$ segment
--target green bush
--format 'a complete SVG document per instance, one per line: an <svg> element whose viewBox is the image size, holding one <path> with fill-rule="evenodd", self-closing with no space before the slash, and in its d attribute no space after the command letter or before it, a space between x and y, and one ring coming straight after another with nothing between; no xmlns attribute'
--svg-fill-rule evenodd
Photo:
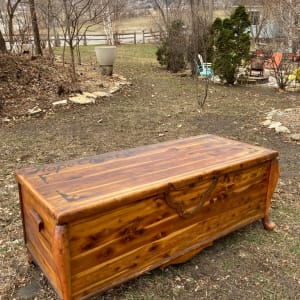
<svg viewBox="0 0 300 300"><path fill-rule="evenodd" d="M166 37L164 38L160 47L158 48L156 53L157 59L161 65L166 65L167 69L173 72L178 72L186 66L185 58L186 52L186 43L184 42L185 38L183 23L181 20L174 20L168 28Z"/></svg>
<svg viewBox="0 0 300 300"><path fill-rule="evenodd" d="M248 61L250 50L250 42L249 27L250 25L249 16L244 6L239 6L230 17L223 20L217 18L213 23L211 32L212 32L214 48L213 53L213 69L215 74L220 76L221 79L229 84L233 84L235 81L238 68L242 63L244 61Z"/></svg>

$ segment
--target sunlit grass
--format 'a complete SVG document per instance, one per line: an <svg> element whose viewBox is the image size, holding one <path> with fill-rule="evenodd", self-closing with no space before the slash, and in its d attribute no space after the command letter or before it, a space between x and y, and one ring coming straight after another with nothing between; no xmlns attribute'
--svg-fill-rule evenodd
<svg viewBox="0 0 300 300"><path fill-rule="evenodd" d="M137 62L145 64L150 63L156 63L156 58L155 53L158 46L151 44L128 44L126 45L117 45L117 56L116 63L128 63ZM88 64L96 62L95 47L98 46L104 46L102 45L90 45L86 46L80 46L80 52L82 63ZM55 49L55 55L63 55L63 49L64 48L60 47ZM66 46L65 53L65 57L67 63L70 58L69 48Z"/></svg>

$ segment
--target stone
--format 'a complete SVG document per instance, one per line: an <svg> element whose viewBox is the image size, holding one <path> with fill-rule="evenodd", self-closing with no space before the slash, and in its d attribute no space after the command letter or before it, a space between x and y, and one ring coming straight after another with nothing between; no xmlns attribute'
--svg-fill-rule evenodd
<svg viewBox="0 0 300 300"><path fill-rule="evenodd" d="M120 87L118 86L114 86L110 88L109 93L113 94L114 93L115 93L120 90Z"/></svg>
<svg viewBox="0 0 300 300"><path fill-rule="evenodd" d="M43 111L37 106L33 107L32 109L28 109L28 114L33 115L35 115L40 113Z"/></svg>
<svg viewBox="0 0 300 300"><path fill-rule="evenodd" d="M119 75L117 76L119 80L123 81L127 81L127 79L123 76Z"/></svg>
<svg viewBox="0 0 300 300"><path fill-rule="evenodd" d="M82 93L84 94L78 94L75 96L69 98L70 101L77 104L86 104L95 103L95 98L96 100L97 96L87 92Z"/></svg>
<svg viewBox="0 0 300 300"><path fill-rule="evenodd" d="M54 106L67 105L68 100L64 99L66 100L61 100L53 102L52 105Z"/></svg>
<svg viewBox="0 0 300 300"><path fill-rule="evenodd" d="M282 125L282 123L280 122L272 121L270 125L269 124L268 128L273 129Z"/></svg>
<svg viewBox="0 0 300 300"><path fill-rule="evenodd" d="M276 134L277 133L290 133L290 131L287 127L280 125L282 126L279 126L275 127Z"/></svg>
<svg viewBox="0 0 300 300"><path fill-rule="evenodd" d="M87 92L83 92L82 95L88 98L92 98L95 99L98 97L93 94L94 93Z"/></svg>
<svg viewBox="0 0 300 300"><path fill-rule="evenodd" d="M269 119L265 120L265 121L261 123L261 125L266 126L267 126L271 125L272 121Z"/></svg>
<svg viewBox="0 0 300 300"><path fill-rule="evenodd" d="M91 93L98 98L98 97L102 98L103 97L108 97L111 95L109 93L102 91L98 91Z"/></svg>
<svg viewBox="0 0 300 300"><path fill-rule="evenodd" d="M119 85L123 86L128 85L132 85L132 83L127 81L123 81L119 82Z"/></svg>
<svg viewBox="0 0 300 300"><path fill-rule="evenodd" d="M290 135L291 140L296 141L300 141L300 134L298 133L299 134L294 134Z"/></svg>
<svg viewBox="0 0 300 300"><path fill-rule="evenodd" d="M27 285L17 290L17 291L16 295L18 299L27 299L27 300L31 299L35 299L40 289L40 284L36 281L32 281Z"/></svg>
<svg viewBox="0 0 300 300"><path fill-rule="evenodd" d="M7 123L11 121L12 120L7 117L4 118L2 118L2 122L6 122Z"/></svg>

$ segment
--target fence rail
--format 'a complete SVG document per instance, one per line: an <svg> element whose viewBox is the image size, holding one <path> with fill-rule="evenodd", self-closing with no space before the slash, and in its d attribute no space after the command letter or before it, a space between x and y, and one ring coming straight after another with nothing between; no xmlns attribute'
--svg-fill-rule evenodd
<svg viewBox="0 0 300 300"><path fill-rule="evenodd" d="M124 32L116 32L113 34L114 44L123 44L152 43L162 38L162 32L158 31L148 31L142 30L144 31ZM104 34L85 34L76 39L80 45L84 45L109 44L110 42L109 38ZM12 50L19 51L23 51L26 44L26 48L27 51L28 45L33 45L33 37L31 36L22 37L18 35L14 35L14 45ZM59 46L63 45L65 41L65 37L62 35L56 36L58 37L50 36L51 46ZM42 43L44 47L48 47L48 38L42 34L40 37ZM8 38L5 38L8 48L10 48Z"/></svg>

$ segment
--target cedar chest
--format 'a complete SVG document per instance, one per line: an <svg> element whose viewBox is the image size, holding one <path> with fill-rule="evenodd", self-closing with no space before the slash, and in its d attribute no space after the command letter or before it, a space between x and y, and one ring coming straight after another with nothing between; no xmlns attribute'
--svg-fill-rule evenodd
<svg viewBox="0 0 300 300"><path fill-rule="evenodd" d="M25 241L30 257L42 270L58 294L63 299L81 299L106 290L152 269L186 261L205 247L211 245L214 240L261 218L265 228L270 230L275 226L269 219L269 211L271 199L279 174L277 152L259 147L211 135L203 135L168 142L64 162L33 167L16 171L16 177L19 187Z"/></svg>

